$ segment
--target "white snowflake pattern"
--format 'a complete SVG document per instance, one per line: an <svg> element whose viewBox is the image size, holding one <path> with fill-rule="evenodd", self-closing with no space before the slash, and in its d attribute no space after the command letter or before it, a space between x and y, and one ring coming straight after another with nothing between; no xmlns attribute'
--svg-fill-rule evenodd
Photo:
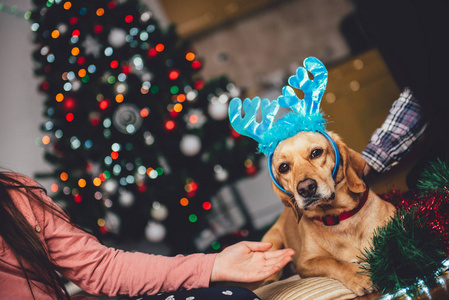
<svg viewBox="0 0 449 300"><path fill-rule="evenodd" d="M85 54L87 55L91 54L96 58L98 58L101 49L101 45L98 40L94 38L90 35L88 35L82 44L85 50Z"/></svg>

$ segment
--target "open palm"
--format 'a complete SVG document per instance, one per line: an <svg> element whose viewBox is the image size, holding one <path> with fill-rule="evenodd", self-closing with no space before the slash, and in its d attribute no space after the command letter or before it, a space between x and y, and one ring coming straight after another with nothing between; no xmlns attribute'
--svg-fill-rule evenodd
<svg viewBox="0 0 449 300"><path fill-rule="evenodd" d="M291 256L295 253L292 249L285 249L273 251L268 251L272 245L271 243L261 242L250 242L244 241L228 247L218 254L215 260L212 272L211 281L255 282L265 279L282 269L291 260Z"/></svg>

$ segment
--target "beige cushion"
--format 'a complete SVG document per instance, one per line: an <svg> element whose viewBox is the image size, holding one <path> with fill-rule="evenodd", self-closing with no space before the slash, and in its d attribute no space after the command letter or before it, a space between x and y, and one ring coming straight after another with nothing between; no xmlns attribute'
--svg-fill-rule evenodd
<svg viewBox="0 0 449 300"><path fill-rule="evenodd" d="M352 299L357 297L352 291L347 288L340 282L333 279L322 277L300 278L297 274L284 280L275 282L259 288L253 291L261 300L337 300Z"/></svg>

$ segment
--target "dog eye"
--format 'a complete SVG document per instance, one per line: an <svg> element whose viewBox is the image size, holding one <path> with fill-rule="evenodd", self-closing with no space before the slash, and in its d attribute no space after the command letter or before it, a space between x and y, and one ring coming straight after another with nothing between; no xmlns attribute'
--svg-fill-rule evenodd
<svg viewBox="0 0 449 300"><path fill-rule="evenodd" d="M285 163L282 163L279 167L279 172L281 173L285 173L289 171L290 169L290 168L289 164Z"/></svg>
<svg viewBox="0 0 449 300"><path fill-rule="evenodd" d="M311 153L310 157L313 159L314 158L316 158L320 156L323 152L323 150L321 149L314 149Z"/></svg>

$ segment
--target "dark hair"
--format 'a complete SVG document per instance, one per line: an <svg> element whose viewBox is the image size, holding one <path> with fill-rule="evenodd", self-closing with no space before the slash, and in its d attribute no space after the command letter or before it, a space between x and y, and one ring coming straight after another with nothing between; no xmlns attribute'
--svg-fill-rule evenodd
<svg viewBox="0 0 449 300"><path fill-rule="evenodd" d="M42 190L45 194L45 189L40 186L30 186L23 183L17 179L17 175L13 173L0 172L0 234L4 240L8 245L17 259L26 279L33 298L35 298L31 285L29 274L39 274L42 278L43 282L55 291L58 299L66 299L70 297L62 279L56 271L56 262L51 259L47 253L46 249L33 228L15 205L9 192L12 191L24 194L29 200L37 203L54 214L70 223L68 217L41 199L37 193ZM24 261L26 261L32 269L32 271L24 267Z"/></svg>

